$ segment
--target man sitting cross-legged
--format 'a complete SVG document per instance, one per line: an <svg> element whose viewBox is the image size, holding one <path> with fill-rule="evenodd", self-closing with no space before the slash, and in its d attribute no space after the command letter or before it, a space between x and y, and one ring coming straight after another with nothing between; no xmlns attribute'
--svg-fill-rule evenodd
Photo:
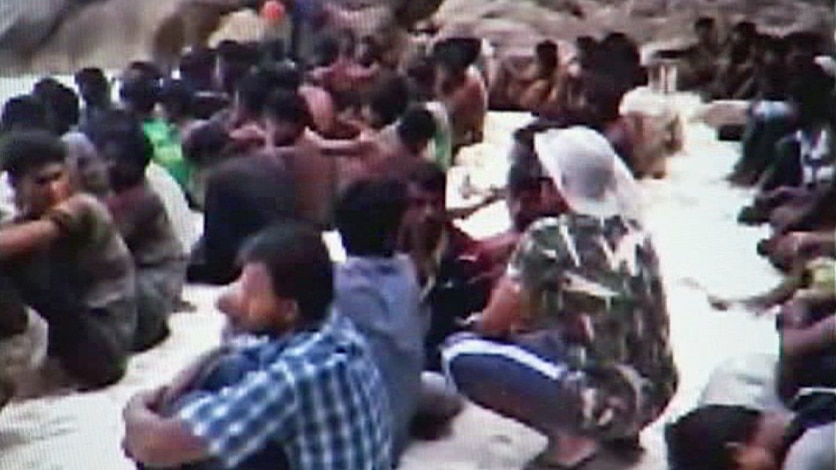
<svg viewBox="0 0 836 470"><path fill-rule="evenodd" d="M95 388L109 385L119 380L124 374L136 327L135 277L131 256L105 206L92 196L75 192L70 183L66 147L54 136L38 132L10 135L2 150L3 169L8 172L16 197L20 217L0 231L0 337L22 332L26 325L25 306L29 306L46 320L49 330L48 354L58 359L65 369L85 387Z"/></svg>
<svg viewBox="0 0 836 470"><path fill-rule="evenodd" d="M264 230L247 244L242 253L243 271L238 281L220 298L219 305L237 338L184 372L170 386L136 395L124 409L126 454L144 466L156 468L196 464L196 468L326 470L390 470L391 425L386 388L362 338L349 319L330 309L334 291L332 262L318 232L291 222Z"/></svg>

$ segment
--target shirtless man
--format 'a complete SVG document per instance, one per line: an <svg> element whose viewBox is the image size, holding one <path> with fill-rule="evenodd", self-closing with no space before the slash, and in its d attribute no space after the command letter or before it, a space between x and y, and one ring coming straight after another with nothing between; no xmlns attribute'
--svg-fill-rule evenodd
<svg viewBox="0 0 836 470"><path fill-rule="evenodd" d="M306 101L312 117L314 130L321 135L329 137L335 131L336 121L336 112L334 100L329 92L322 87L305 81L303 75L298 66L288 62L283 62L274 65L270 65L260 68L257 73L272 86L277 89L286 90L292 92L298 92Z"/></svg>
<svg viewBox="0 0 836 470"><path fill-rule="evenodd" d="M519 105L523 110L538 111L548 99L555 93L559 86L560 68L559 48L553 41L547 40L538 44L535 49L536 61L525 73L522 77L516 77L522 86L519 90L514 90L511 86L510 97L519 96Z"/></svg>
<svg viewBox="0 0 836 470"><path fill-rule="evenodd" d="M363 65L356 59L357 45L356 39L351 31L346 30L334 37L323 39L320 54L324 63L310 72L310 77L313 83L321 86L330 92L334 98L339 109L343 110L356 106L358 102L370 88L379 74L379 68L375 63L368 67Z"/></svg>
<svg viewBox="0 0 836 470"><path fill-rule="evenodd" d="M475 61L475 54L469 54L468 43L454 39L438 45L434 53L437 69L436 95L444 104L449 112L453 129L453 155L457 154L461 148L481 142L484 137L484 125L488 108L488 94L485 82L481 74L473 65Z"/></svg>
<svg viewBox="0 0 836 470"><path fill-rule="evenodd" d="M264 112L264 121L268 148L278 149L278 153L285 162L295 186L295 217L325 230L331 226L333 207L336 198L337 186L337 162L332 158L325 155L322 144L324 140L311 130L312 117L305 99L298 93L281 90L275 93L268 99Z"/></svg>
<svg viewBox="0 0 836 470"><path fill-rule="evenodd" d="M435 117L424 106L416 105L407 109L397 122L378 132L370 132L355 141L321 141L322 148L328 155L346 157L344 162L350 170L341 174L340 186L344 187L358 180L365 179L384 178L404 181L413 168L427 160L426 153L436 131Z"/></svg>

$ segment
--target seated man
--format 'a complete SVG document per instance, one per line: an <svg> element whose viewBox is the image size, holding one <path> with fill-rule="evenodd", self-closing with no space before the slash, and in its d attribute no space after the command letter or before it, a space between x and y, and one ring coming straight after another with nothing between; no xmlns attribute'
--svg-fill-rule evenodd
<svg viewBox="0 0 836 470"><path fill-rule="evenodd" d="M807 213L815 207L815 202L829 193L834 180L834 166L836 162L836 153L830 115L831 92L834 80L813 63L804 68L790 85L791 102L798 111L800 130L780 140L777 150L777 159L761 180L759 193L753 205L741 211L740 220L745 223L760 223L771 221L778 234L793 226L801 224Z"/></svg>
<svg viewBox="0 0 836 470"><path fill-rule="evenodd" d="M716 100L722 99L747 100L754 98L758 84L756 75L757 53L756 43L758 32L755 24L748 21L741 21L734 26L726 51L721 55L714 82L709 88L709 98Z"/></svg>
<svg viewBox="0 0 836 470"><path fill-rule="evenodd" d="M84 105L81 111L80 122L80 126L84 127L101 113L109 110L113 108L111 86L103 70L98 68L83 68L74 74L74 81Z"/></svg>
<svg viewBox="0 0 836 470"><path fill-rule="evenodd" d="M453 130L453 153L454 157L464 147L482 142L484 137L484 126L488 108L488 92L484 79L478 69L473 65L478 57L479 41L451 39L435 47L434 56L437 67L437 75L436 94L448 110ZM475 53L469 49L475 49Z"/></svg>
<svg viewBox="0 0 836 470"><path fill-rule="evenodd" d="M694 90L706 95L710 88L715 82L718 71L718 60L722 52L715 19L708 17L701 17L694 24L693 29L696 36L697 42L682 53L680 69L678 75L677 89L688 91Z"/></svg>
<svg viewBox="0 0 836 470"><path fill-rule="evenodd" d="M836 467L836 454L833 447L836 440L836 415L836 396L829 394L818 394L794 406L795 411L761 411L741 406L723 405L710 405L696 409L665 429L670 470L700 470L704 469L725 470L829 470Z"/></svg>
<svg viewBox="0 0 836 470"><path fill-rule="evenodd" d="M175 234L162 201L151 187L145 175L153 154L153 147L143 132L139 122L120 112L108 112L91 130L91 137L108 166L110 183L113 193L106 201L116 224L133 258L136 275L137 323L133 346L134 351L144 351L156 345L169 335L168 318L176 309L181 298L186 272L186 258L184 250Z"/></svg>
<svg viewBox="0 0 836 470"><path fill-rule="evenodd" d="M508 209L513 225L508 231L490 238L482 242L484 248L490 258L493 265L494 278L499 279L505 271L513 253L521 237L528 229L532 223L542 216L544 210L542 206L542 186L550 182L537 161L523 158L513 162L509 171L507 185L508 189L507 202Z"/></svg>
<svg viewBox="0 0 836 470"><path fill-rule="evenodd" d="M475 403L532 427L549 439L549 447L526 468L579 468L597 457L634 459L640 449L639 432L661 415L676 391L678 377L667 335L669 322L658 262L650 239L626 217L623 207L629 206L614 170L618 158L602 136L585 127L550 131L534 138L538 157L554 183L544 194L544 205L556 210L565 202L567 210L560 218L548 217L536 221L522 237L506 276L500 280L486 309L470 320L478 335L466 333L449 341L443 350L445 369L459 390Z"/></svg>
<svg viewBox="0 0 836 470"><path fill-rule="evenodd" d="M166 169L177 182L183 192L187 194L191 168L183 158L181 144L180 130L173 125L157 117L155 112L160 96L160 87L155 79L151 76L129 70L123 80L120 90L120 95L126 109L142 122L143 129L154 147L154 161Z"/></svg>
<svg viewBox="0 0 836 470"><path fill-rule="evenodd" d="M781 353L779 361L777 386L779 395L786 403L790 401L806 388L836 388L836 316L832 315L836 307L836 296L831 289L826 295L808 296L795 299L785 304L778 319L778 326L781 336Z"/></svg>
<svg viewBox="0 0 836 470"><path fill-rule="evenodd" d="M335 308L342 314L352 319L371 346L372 355L379 368L389 392L394 438L393 458L396 462L408 445L410 424L418 408L424 357L424 340L429 318L421 308L420 289L414 266L408 257L396 254L398 232L407 206L406 190L403 185L395 181L362 181L352 185L343 194L336 209L336 223L348 256L347 261L336 268L336 287Z"/></svg>
<svg viewBox="0 0 836 470"><path fill-rule="evenodd" d="M266 230L250 241L242 253L243 271L238 281L218 302L234 331L249 342L234 343L185 370L171 386L135 395L123 412L126 428L124 447L128 456L142 465L154 468L196 464L198 468L319 470L391 470L391 425L386 388L363 339L350 320L330 309L334 291L332 263L319 234L294 222Z"/></svg>
<svg viewBox="0 0 836 470"><path fill-rule="evenodd" d="M3 169L8 172L15 192L20 216L11 224L0 230L0 280L3 302L3 336L20 333L26 324L25 306L29 306L45 319L49 327L48 355L57 359L65 369L85 387L96 388L114 384L124 375L135 333L137 308L135 293L135 275L131 257L106 207L92 196L74 192L70 185L65 146L53 136L37 132L10 135L2 151Z"/></svg>
<svg viewBox="0 0 836 470"><path fill-rule="evenodd" d="M423 290L423 300L430 312L430 327L425 343L427 371L441 372L440 345L451 335L464 329L460 323L472 313L483 308L488 298L492 284L490 277L490 261L477 242L452 224L446 210L447 177L435 164L424 162L412 171L407 180L409 206L401 236L400 248L404 253L409 253L418 270L419 277Z"/></svg>

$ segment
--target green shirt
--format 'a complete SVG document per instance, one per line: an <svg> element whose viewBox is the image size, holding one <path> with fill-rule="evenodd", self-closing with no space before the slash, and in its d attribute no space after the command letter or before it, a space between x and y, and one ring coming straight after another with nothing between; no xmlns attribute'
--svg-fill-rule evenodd
<svg viewBox="0 0 836 470"><path fill-rule="evenodd" d="M153 161L159 164L169 172L184 192L188 192L188 187L191 178L192 168L183 157L180 133L175 126L171 125L160 119L149 119L143 125L143 130L151 142L154 149L154 154Z"/></svg>

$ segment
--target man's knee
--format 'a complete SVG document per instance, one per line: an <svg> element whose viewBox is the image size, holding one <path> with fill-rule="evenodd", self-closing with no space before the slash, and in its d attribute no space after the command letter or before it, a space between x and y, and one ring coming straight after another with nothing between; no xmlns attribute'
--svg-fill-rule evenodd
<svg viewBox="0 0 836 470"><path fill-rule="evenodd" d="M112 385L120 381L125 375L127 368L127 354L110 354L112 355L94 358L84 355L74 358L65 357L61 358L61 362L67 372L82 385L85 389L92 390L104 388Z"/></svg>
<svg viewBox="0 0 836 470"><path fill-rule="evenodd" d="M96 389L109 386L119 381L125 375L129 356L129 348L117 338L117 334L100 325L91 322L86 324L79 324L78 334L71 337L64 337L55 352L66 371L82 384L85 388Z"/></svg>

